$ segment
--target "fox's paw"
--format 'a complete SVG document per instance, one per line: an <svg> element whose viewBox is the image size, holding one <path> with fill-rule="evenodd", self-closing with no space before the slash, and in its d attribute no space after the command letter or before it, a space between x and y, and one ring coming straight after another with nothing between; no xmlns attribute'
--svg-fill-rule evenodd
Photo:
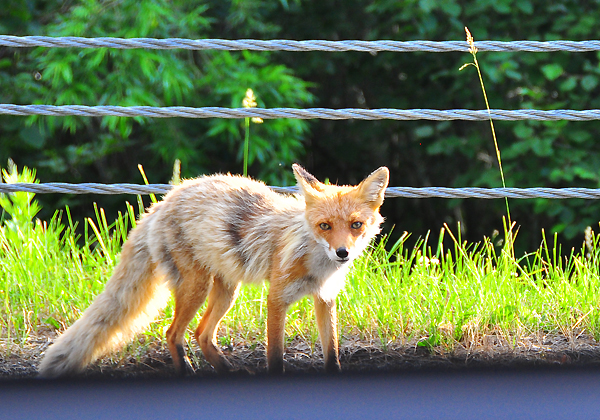
<svg viewBox="0 0 600 420"><path fill-rule="evenodd" d="M213 364L213 368L220 374L227 374L233 372L235 370L233 366L224 356L220 356L217 362Z"/></svg>
<svg viewBox="0 0 600 420"><path fill-rule="evenodd" d="M329 374L336 374L341 372L341 367L339 361L340 360L335 359L335 360L325 364L325 372Z"/></svg>
<svg viewBox="0 0 600 420"><path fill-rule="evenodd" d="M178 372L180 376L190 376L195 374L195 370L187 357L183 360L182 367L179 372Z"/></svg>
<svg viewBox="0 0 600 420"><path fill-rule="evenodd" d="M273 376L285 374L284 373L285 371L284 367L283 358L279 359L272 359L268 360L267 369L269 375L275 375Z"/></svg>

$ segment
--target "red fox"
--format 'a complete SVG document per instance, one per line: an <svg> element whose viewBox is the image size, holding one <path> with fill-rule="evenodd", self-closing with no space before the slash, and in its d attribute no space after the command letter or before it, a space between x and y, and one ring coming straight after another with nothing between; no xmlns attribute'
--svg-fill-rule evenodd
<svg viewBox="0 0 600 420"><path fill-rule="evenodd" d="M293 164L293 171L301 193L297 195L285 195L274 192L263 183L239 176L227 175L205 176L183 182L150 208L131 232L123 247L120 260L104 290L78 320L49 347L39 367L41 377L53 377L77 374L98 357L114 348L150 322L166 302L163 291L170 287L175 299L175 316L165 336L177 373L192 373L193 369L183 347L187 326L208 296L208 304L194 335L207 361L219 372L229 371L232 367L218 347L216 337L219 323L233 305L241 283L270 282L267 304L267 366L270 373L283 372L284 332L286 311L291 303L312 294L326 371L339 371L337 335L336 296L343 287L350 262L359 256L379 231L383 218L379 213L390 174L386 167L379 168L356 186L324 185L299 165Z"/></svg>

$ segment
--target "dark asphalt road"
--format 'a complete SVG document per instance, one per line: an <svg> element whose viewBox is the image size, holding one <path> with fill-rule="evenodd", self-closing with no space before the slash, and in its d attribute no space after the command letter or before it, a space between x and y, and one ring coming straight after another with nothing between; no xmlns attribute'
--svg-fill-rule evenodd
<svg viewBox="0 0 600 420"><path fill-rule="evenodd" d="M288 376L281 378L258 377L192 378L180 380L50 381L0 381L0 419L127 419L131 418L152 419L224 419L233 418L256 419L375 419L398 418L437 420L444 419L600 419L600 371L596 368L513 371L421 372L363 375L315 376Z"/></svg>

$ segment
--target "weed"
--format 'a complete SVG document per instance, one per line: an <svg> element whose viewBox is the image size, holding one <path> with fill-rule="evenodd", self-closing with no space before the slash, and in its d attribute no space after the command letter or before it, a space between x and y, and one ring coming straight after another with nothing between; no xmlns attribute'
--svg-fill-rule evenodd
<svg viewBox="0 0 600 420"><path fill-rule="evenodd" d="M471 348L483 342L486 336L497 335L510 344L526 335L556 333L572 338L582 334L600 338L600 302L599 236L590 230L587 234L587 244L562 258L556 234L550 242L544 234L540 249L516 259L504 249L498 254L493 239L485 238L479 243L467 243L460 237L460 230L444 226L436 239L428 235L417 240L414 246L408 246L409 234L405 232L397 242L389 244L386 237L371 247L354 265L345 288L338 298L338 315L341 339L352 337L378 341L384 346L393 341L429 347L435 346L450 349L460 346ZM30 193L13 193L0 197L4 212L0 225L0 344L7 352L23 343L42 328L63 330L76 320L102 290L116 263L128 230L136 224L136 212L131 205L110 224L101 208L96 208L95 218L84 220L83 233L78 236L68 208L58 213L47 223L35 219L39 206ZM265 342L267 284L243 287L236 303L224 320L220 332L221 342L227 345ZM286 335L290 340L300 338L314 348L318 336L311 299L305 298L291 306L287 316ZM127 348L143 351L149 340L161 341L173 317L172 301L164 310L160 319L149 327L142 337L142 344ZM3 175L6 182L34 182L35 173L26 169L20 175L12 165ZM188 334L187 341L192 345L191 333L201 314L202 308Z"/></svg>

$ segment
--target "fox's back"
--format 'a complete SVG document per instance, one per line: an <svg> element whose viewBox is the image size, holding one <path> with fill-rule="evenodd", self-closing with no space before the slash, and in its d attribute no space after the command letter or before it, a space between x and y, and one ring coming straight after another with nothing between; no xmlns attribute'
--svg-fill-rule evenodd
<svg viewBox="0 0 600 420"><path fill-rule="evenodd" d="M213 175L185 181L169 193L163 201L152 207L148 215L142 220L149 230L148 245L159 263L180 259L192 260L227 279L236 280L242 279L247 282L258 282L267 278L271 267L273 250L286 235L305 235L304 222L305 203L302 197L277 194L263 183L238 176L224 175ZM167 271L173 271L166 267L162 267Z"/></svg>

